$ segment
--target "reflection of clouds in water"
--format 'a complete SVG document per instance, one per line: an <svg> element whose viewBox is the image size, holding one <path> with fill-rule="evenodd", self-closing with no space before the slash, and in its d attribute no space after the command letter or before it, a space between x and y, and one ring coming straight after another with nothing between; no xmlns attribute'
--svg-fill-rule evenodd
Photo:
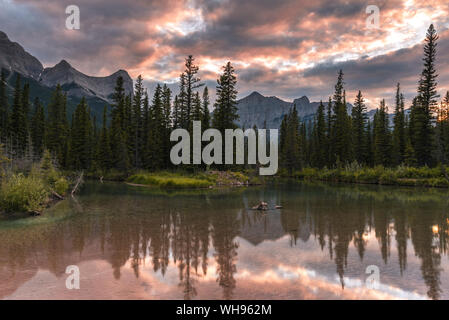
<svg viewBox="0 0 449 320"><path fill-rule="evenodd" d="M113 193L99 192L94 196L81 196L85 213L60 222L0 233L0 277L7 276L0 286L0 297L18 298L35 297L26 291L42 293L42 297L73 298L73 293L43 289L65 281L64 268L71 263L81 266L82 288L76 297L92 298L181 299L187 298L306 299L383 299L439 297L439 290L447 288L449 263L445 247L447 230L447 214L438 208L439 201L431 209L427 202L401 202L382 199L374 201L364 196L356 196L356 188L342 189L302 187L298 190L259 188L250 188L239 194L210 194L208 203L203 197L165 197L151 194L121 195L114 184ZM369 290L364 287L367 265L378 265L382 281L379 290ZM244 209L261 199L271 202L285 202L284 209L261 213ZM376 188L376 198L383 195ZM447 292L442 291L441 297L447 297Z"/></svg>

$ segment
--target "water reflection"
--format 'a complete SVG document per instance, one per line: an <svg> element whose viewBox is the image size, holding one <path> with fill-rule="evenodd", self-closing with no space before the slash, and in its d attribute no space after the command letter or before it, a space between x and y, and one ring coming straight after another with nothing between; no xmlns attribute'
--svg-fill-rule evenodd
<svg viewBox="0 0 449 320"><path fill-rule="evenodd" d="M385 188L357 186L329 186L313 184L290 184L260 188L224 190L203 193L169 194L115 184L93 184L87 185L76 203L72 201L61 202L43 217L13 221L0 221L0 298L74 298L64 287L66 265L81 265L82 283L88 289L77 292L75 298L132 298L183 299L284 298L288 299L309 298L449 298L448 250L449 220L446 191ZM366 290L364 284L367 265L378 265L381 271L381 290ZM248 210L261 199L285 208L264 213Z"/></svg>

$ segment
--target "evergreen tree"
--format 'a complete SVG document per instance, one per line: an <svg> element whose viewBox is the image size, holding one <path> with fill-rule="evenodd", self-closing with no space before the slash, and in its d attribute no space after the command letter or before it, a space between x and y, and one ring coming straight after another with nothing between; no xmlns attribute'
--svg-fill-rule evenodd
<svg viewBox="0 0 449 320"><path fill-rule="evenodd" d="M224 133L225 129L231 129L236 128L235 122L238 118L237 109L237 100L236 102L237 95L236 84L237 82L234 69L229 61L223 68L223 72L217 82L216 92L217 98L215 104L215 108L213 116L213 127Z"/></svg>
<svg viewBox="0 0 449 320"><path fill-rule="evenodd" d="M141 75L139 75L136 81L134 91L132 109L132 122L130 126L130 136L131 150L130 154L132 162L135 168L140 168L140 154L145 142L141 140L143 135L142 116L142 110L144 95L143 79Z"/></svg>
<svg viewBox="0 0 449 320"><path fill-rule="evenodd" d="M36 96L34 103L34 113L32 118L31 127L31 131L32 143L34 151L34 155L39 158L42 156L44 150L45 144L45 130L46 132L45 123L45 116L44 109L38 98Z"/></svg>
<svg viewBox="0 0 449 320"><path fill-rule="evenodd" d="M110 133L110 137L112 160L112 166L118 170L126 172L129 167L129 160L128 149L126 143L127 136L126 134L126 130L129 120L130 110L125 110L125 92L123 86L123 79L120 75L116 81L116 85L114 90L113 99L114 103L112 107L112 116Z"/></svg>
<svg viewBox="0 0 449 320"><path fill-rule="evenodd" d="M397 165L401 164L404 160L406 143L405 124L404 97L400 91L400 85L398 82L397 87L395 101L394 126L393 131L393 140L392 157L393 165Z"/></svg>
<svg viewBox="0 0 449 320"><path fill-rule="evenodd" d="M98 148L97 161L100 168L106 171L110 169L111 167L111 151L110 144L109 135L107 127L107 108L105 105L103 113L103 123Z"/></svg>
<svg viewBox="0 0 449 320"><path fill-rule="evenodd" d="M391 166L391 146L388 114L386 105L384 100L382 100L379 108L378 108L374 117L374 164L376 165Z"/></svg>
<svg viewBox="0 0 449 320"><path fill-rule="evenodd" d="M332 126L333 122L332 109L332 99L333 98L329 97L326 110L326 144L327 148L326 159L327 166L331 167L334 163L333 149L332 138Z"/></svg>
<svg viewBox="0 0 449 320"><path fill-rule="evenodd" d="M11 120L10 124L11 126L11 132L13 147L18 157L24 156L27 145L28 134L27 125L27 119L23 105L23 96L21 88L21 78L19 74L18 74L16 79L12 109Z"/></svg>
<svg viewBox="0 0 449 320"><path fill-rule="evenodd" d="M162 140L163 146L162 145L163 155L163 167L166 168L171 166L170 155L171 142L170 141L170 136L172 128L172 115L171 113L172 107L171 103L172 95L171 91L165 83L162 90L163 120L162 131L163 129L163 136Z"/></svg>
<svg viewBox="0 0 449 320"><path fill-rule="evenodd" d="M334 157L339 162L345 163L351 160L351 127L350 118L347 113L347 107L345 101L345 97L343 77L343 73L341 69L338 75L338 79L335 87L335 91L333 99L334 114L333 115L331 143L333 144L332 150L333 148Z"/></svg>
<svg viewBox="0 0 449 320"><path fill-rule="evenodd" d="M6 71L3 69L1 69L0 86L0 141L6 141L9 135L9 108L7 92Z"/></svg>
<svg viewBox="0 0 449 320"><path fill-rule="evenodd" d="M195 96L194 94L193 104L192 109L193 107L192 117L192 121L201 121L202 123L203 113L202 106L200 97L199 92L196 92Z"/></svg>
<svg viewBox="0 0 449 320"><path fill-rule="evenodd" d="M366 136L367 138L366 129L366 124L367 120L366 107L361 91L359 91L356 98L352 112L353 135L354 155L357 162L361 164L366 162L367 158L367 151Z"/></svg>
<svg viewBox="0 0 449 320"><path fill-rule="evenodd" d="M419 81L418 92L418 96L415 100L412 107L413 116L413 120L410 125L411 135L411 141L418 166L428 165L432 165L433 161L432 156L432 150L434 146L432 122L438 95L436 90L437 84L436 80L437 76L435 67L436 59L436 51L438 36L432 24L427 31L424 48L424 67Z"/></svg>
<svg viewBox="0 0 449 320"><path fill-rule="evenodd" d="M414 98L411 109L410 114L409 136L411 141L411 146L412 146L417 163L418 166L431 165L432 163L432 156L433 142L431 122L430 123L429 115L426 110L422 103L422 100L419 96Z"/></svg>
<svg viewBox="0 0 449 320"><path fill-rule="evenodd" d="M315 124L313 137L315 139L313 144L314 152L314 159L313 161L314 165L320 168L324 167L326 164L326 154L327 150L326 141L326 127L325 112L323 104L321 100L318 108L317 113Z"/></svg>
<svg viewBox="0 0 449 320"><path fill-rule="evenodd" d="M179 101L177 94L174 99L172 115L172 124L174 129L180 128L181 126L182 121L181 110L181 106L180 99Z"/></svg>
<svg viewBox="0 0 449 320"><path fill-rule="evenodd" d="M151 129L149 134L149 138L146 144L146 160L144 164L147 169L153 170L157 170L162 168L164 164L164 157L163 152L164 146L162 142L162 139L165 129L163 125L163 110L162 91L162 87L158 84L156 87L153 98L150 116Z"/></svg>
<svg viewBox="0 0 449 320"><path fill-rule="evenodd" d="M435 66L436 60L436 51L438 36L433 24L431 24L427 31L424 48L424 67L419 82L418 93L420 97L420 102L426 113L430 117L432 112L435 111L438 96L436 88L437 88L437 75Z"/></svg>
<svg viewBox="0 0 449 320"><path fill-rule="evenodd" d="M439 148L441 152L440 161L445 164L447 164L449 160L449 91L447 91L445 97L441 103L441 107L439 112L437 124L437 128L439 135Z"/></svg>
<svg viewBox="0 0 449 320"><path fill-rule="evenodd" d="M66 166L67 155L69 144L68 145L69 131L66 109L66 97L63 93L60 85L57 85L52 97L52 99L48 107L48 115L46 137L47 148L54 155L61 166Z"/></svg>
<svg viewBox="0 0 449 320"><path fill-rule="evenodd" d="M369 166L373 166L374 162L374 150L373 137L373 133L371 121L367 120L366 139L366 153L367 151L366 160L366 164Z"/></svg>
<svg viewBox="0 0 449 320"><path fill-rule="evenodd" d="M199 70L199 67L195 65L193 56L189 55L186 59L185 64L185 69L184 73L185 77L185 85L186 93L185 97L186 119L189 123L193 107L193 101L195 97L195 90L204 85L199 81L201 81L197 74ZM188 127L188 122L185 127Z"/></svg>
<svg viewBox="0 0 449 320"><path fill-rule="evenodd" d="M92 161L92 145L91 141L92 133L92 124L89 109L85 100L85 98L82 98L74 113L73 118L71 136L71 155L70 159L72 163L72 167L77 170L82 169L89 169Z"/></svg>
<svg viewBox="0 0 449 320"><path fill-rule="evenodd" d="M210 100L207 86L206 86L203 91L202 104L202 114L203 112L202 119L202 127L203 131L208 129L210 126L211 119L209 110Z"/></svg>
<svg viewBox="0 0 449 320"><path fill-rule="evenodd" d="M283 154L282 159L285 167L288 171L291 176L293 171L300 168L300 131L300 124L296 106L295 104L293 108L290 112L286 120L285 139L282 143L283 147L282 155Z"/></svg>

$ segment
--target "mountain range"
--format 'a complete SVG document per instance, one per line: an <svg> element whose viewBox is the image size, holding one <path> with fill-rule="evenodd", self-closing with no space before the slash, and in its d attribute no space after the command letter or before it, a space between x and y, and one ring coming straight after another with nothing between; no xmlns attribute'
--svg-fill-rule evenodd
<svg viewBox="0 0 449 320"><path fill-rule="evenodd" d="M307 96L303 96L292 101L294 102L288 102L274 96L267 97L257 92L253 92L248 96L238 100L238 114L239 116L238 125L243 128L251 128L255 125L259 128L275 129L280 127L283 117L288 114L293 107L296 106L299 118L303 121L307 122L313 120L317 112L320 102L310 102ZM348 112L350 112L352 108L351 104L347 103ZM323 102L323 104L326 108L328 103Z"/></svg>
<svg viewBox="0 0 449 320"><path fill-rule="evenodd" d="M0 30L0 69L5 69L7 72L7 80L9 93L12 93L15 81L19 73L22 78L22 83L28 82L30 85L30 99L33 100L38 96L46 106L50 101L53 91L57 84L61 85L63 90L67 93L68 109L69 117L83 96L86 98L87 102L91 109L93 114L97 119L101 119L104 105L110 105L114 88L118 77L122 76L124 80L124 87L126 94L132 94L133 88L133 82L128 73L124 70L119 70L111 75L106 77L95 77L86 75L72 67L66 60L62 60L53 67L45 68L39 60L26 51L20 44L11 41L5 33Z"/></svg>
<svg viewBox="0 0 449 320"><path fill-rule="evenodd" d="M103 77L88 76L72 67L66 60L62 60L53 67L44 68L41 62L25 50L20 44L11 41L5 33L0 30L0 69L6 69L7 75L8 90L11 98L16 77L20 74L23 79L22 83L26 82L30 83L30 96L31 102L37 96L46 106L51 100L52 92L58 83L67 94L68 105L67 109L70 117L82 97L85 97L93 115L96 117L97 121L101 121L104 106L111 104L112 94L118 77L122 76L124 80L124 86L126 94L133 94L133 82L126 70L119 70L109 76ZM239 126L245 128L251 128L255 125L259 128L279 128L283 118L295 105L299 116L302 121L309 121L313 119L319 106L319 102L310 102L306 95L288 102L274 96L266 97L256 91L238 101ZM371 110L368 114L371 121L375 111ZM349 113L353 106L348 103L347 106ZM327 107L327 101L323 104Z"/></svg>

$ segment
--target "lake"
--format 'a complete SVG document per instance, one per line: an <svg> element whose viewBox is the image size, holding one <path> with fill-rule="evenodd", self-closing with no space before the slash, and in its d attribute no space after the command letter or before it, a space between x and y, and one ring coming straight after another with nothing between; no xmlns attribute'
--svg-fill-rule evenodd
<svg viewBox="0 0 449 320"><path fill-rule="evenodd" d="M195 191L164 191L157 189L128 186L124 184L87 182L78 197L59 202L39 217L4 217L0 219L0 299L449 299L449 194L447 190L403 188L355 185L332 185L316 183L286 183L256 187ZM80 273L80 288L69 290L66 286L68 266L76 266ZM261 212L250 209L261 201L267 201L271 210ZM369 280L376 276L375 286ZM275 205L282 205L282 209L275 209Z"/></svg>

